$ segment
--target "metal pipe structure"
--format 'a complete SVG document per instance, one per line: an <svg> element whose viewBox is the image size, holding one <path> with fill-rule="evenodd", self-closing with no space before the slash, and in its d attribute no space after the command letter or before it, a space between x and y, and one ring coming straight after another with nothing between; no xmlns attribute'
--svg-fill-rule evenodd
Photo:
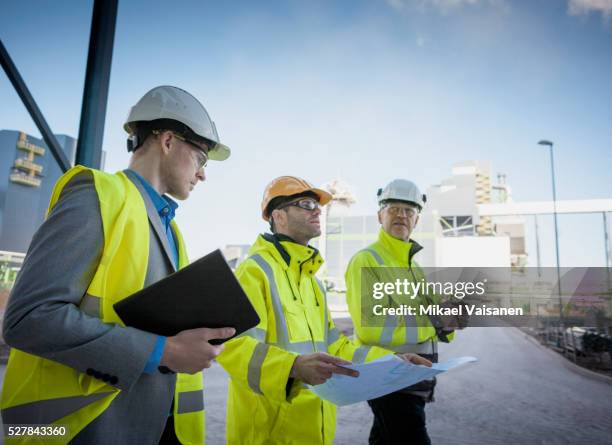
<svg viewBox="0 0 612 445"><path fill-rule="evenodd" d="M86 75L83 96L81 116L76 156L76 164L100 169L102 154L102 146L112 59L117 12L118 0L95 0L93 10Z"/></svg>
<svg viewBox="0 0 612 445"><path fill-rule="evenodd" d="M553 148L553 142L546 140L539 140L538 145L548 146L550 150L551 173L552 179L553 203L553 210L555 233L556 266L557 270L558 284L559 312L560 324L561 330L563 333L564 327L563 308L562 301L562 293L560 267L559 246L558 225L557 210L556 201L557 203L556 194L556 187L554 163Z"/></svg>
<svg viewBox="0 0 612 445"><path fill-rule="evenodd" d="M33 120L41 134L43 139L63 172L67 171L71 166L69 161L51 130L30 92L1 40L0 41L0 57L3 68L16 91Z"/></svg>

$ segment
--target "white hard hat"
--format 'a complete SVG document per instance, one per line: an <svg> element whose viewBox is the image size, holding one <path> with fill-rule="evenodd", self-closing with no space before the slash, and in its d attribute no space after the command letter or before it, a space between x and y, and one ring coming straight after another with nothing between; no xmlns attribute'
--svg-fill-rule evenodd
<svg viewBox="0 0 612 445"><path fill-rule="evenodd" d="M132 135L136 133L136 123L144 121L151 121L161 119L167 119L179 122L186 126L196 135L210 142L212 146L208 153L209 159L221 161L227 159L231 152L229 148L221 143L214 123L211 119L203 105L193 96L187 92L179 88L171 86L159 86L149 91L131 108L124 126L125 131Z"/></svg>
<svg viewBox="0 0 612 445"><path fill-rule="evenodd" d="M379 189L377 195L378 203L382 204L386 201L404 201L415 205L422 209L426 201L426 195L422 194L416 184L411 181L402 179L396 179L387 184L384 189Z"/></svg>

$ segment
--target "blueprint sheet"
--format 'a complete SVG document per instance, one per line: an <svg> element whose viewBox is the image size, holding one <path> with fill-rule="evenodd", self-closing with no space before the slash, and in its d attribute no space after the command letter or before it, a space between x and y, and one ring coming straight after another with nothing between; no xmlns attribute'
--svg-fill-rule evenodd
<svg viewBox="0 0 612 445"><path fill-rule="evenodd" d="M344 366L359 371L361 375L356 378L335 374L322 385L308 386L309 389L320 397L337 405L347 405L379 397L409 386L425 379L430 379L439 374L464 364L477 361L476 357L457 357L441 363L433 364L431 368L425 366L408 363L393 354L364 364L355 364Z"/></svg>

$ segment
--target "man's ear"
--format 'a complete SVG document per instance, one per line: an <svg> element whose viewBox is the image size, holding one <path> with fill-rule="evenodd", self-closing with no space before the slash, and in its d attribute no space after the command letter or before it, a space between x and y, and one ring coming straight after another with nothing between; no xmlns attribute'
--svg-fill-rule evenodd
<svg viewBox="0 0 612 445"><path fill-rule="evenodd" d="M382 210L379 210L377 213L378 220L379 224L383 225L382 224L382 220L381 215Z"/></svg>
<svg viewBox="0 0 612 445"><path fill-rule="evenodd" d="M420 212L419 214L418 212L416 217L414 226L416 227L419 221L420 217Z"/></svg>
<svg viewBox="0 0 612 445"><path fill-rule="evenodd" d="M271 212L270 217L274 224L275 231L278 231L279 227L283 227L285 222L286 214L282 211L278 209L275 209Z"/></svg>
<svg viewBox="0 0 612 445"><path fill-rule="evenodd" d="M173 134L171 131L167 130L162 132L158 135L158 141L159 147L162 151L163 154L168 154L172 148L172 144Z"/></svg>

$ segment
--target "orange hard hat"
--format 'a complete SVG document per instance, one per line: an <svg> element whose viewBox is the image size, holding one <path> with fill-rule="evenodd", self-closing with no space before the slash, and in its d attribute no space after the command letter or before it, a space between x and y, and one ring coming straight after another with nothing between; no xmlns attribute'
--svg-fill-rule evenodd
<svg viewBox="0 0 612 445"><path fill-rule="evenodd" d="M269 204L274 198L281 197L288 197L307 192L311 192L318 196L319 205L325 205L331 201L332 195L324 190L316 188L304 180L293 176L282 176L275 179L266 186L261 206L262 212L262 216L265 221L269 221L270 216L266 211Z"/></svg>

